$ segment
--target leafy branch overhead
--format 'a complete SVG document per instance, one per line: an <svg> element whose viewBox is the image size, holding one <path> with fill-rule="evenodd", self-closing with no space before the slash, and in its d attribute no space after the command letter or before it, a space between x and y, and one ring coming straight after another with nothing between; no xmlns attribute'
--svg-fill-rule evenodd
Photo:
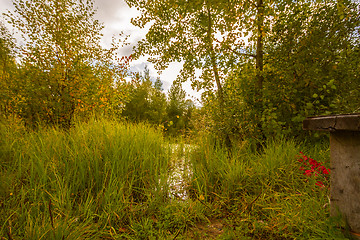
<svg viewBox="0 0 360 240"><path fill-rule="evenodd" d="M148 54L151 56L150 61L154 63L158 69L162 70L166 68L170 62L177 61L184 61L184 66L181 73L181 80L191 79L194 83L194 87L208 89L212 89L212 82L216 80L217 88L221 88L221 81L239 61L239 56L254 56L254 52L249 52L245 48L247 42L256 23L252 20L254 16L253 12L257 5L249 2L244 3L233 1L159 1L137 1L127 0L128 4L137 8L142 12L141 16L133 20L133 24L142 28L147 24L151 24L150 30L147 34L145 39L139 43L135 50L137 56ZM202 70L201 83L195 79L195 72L196 68ZM213 75L220 75L217 77Z"/></svg>
<svg viewBox="0 0 360 240"><path fill-rule="evenodd" d="M359 4L352 1L298 1L294 2L275 0L235 1L215 0L170 0L166 1L126 0L129 5L141 11L141 16L132 20L134 25L141 27L150 24L150 29L146 36L135 48L135 56L150 55L149 59L161 71L174 61L182 61L183 68L178 78L182 81L191 80L193 88L204 89L203 100L204 106L210 114L209 122L214 122L214 128L226 135L248 136L250 132L258 137L280 133L298 132L301 120L307 115L337 113L343 111L353 111L359 107L353 104L359 100L359 76L358 72L359 60Z"/></svg>

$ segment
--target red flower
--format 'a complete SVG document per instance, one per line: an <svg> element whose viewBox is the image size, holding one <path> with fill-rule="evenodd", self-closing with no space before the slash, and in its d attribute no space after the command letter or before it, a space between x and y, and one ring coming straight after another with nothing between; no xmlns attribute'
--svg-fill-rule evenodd
<svg viewBox="0 0 360 240"><path fill-rule="evenodd" d="M326 180L328 180L330 172L330 169L328 169L319 162L311 158L309 158L301 152L299 153L303 156L299 157L298 161L302 163L299 169L305 172L302 174L309 177L313 177L312 176L317 179L321 177ZM325 187L324 183L321 181L317 181L315 184L321 188Z"/></svg>
<svg viewBox="0 0 360 240"><path fill-rule="evenodd" d="M324 182L318 181L317 180L316 185L322 188L326 186L322 183Z"/></svg>
<svg viewBox="0 0 360 240"><path fill-rule="evenodd" d="M312 171L310 170L306 170L304 174L304 175L311 176L312 175Z"/></svg>
<svg viewBox="0 0 360 240"><path fill-rule="evenodd" d="M330 172L330 169L326 169L326 167L323 171L323 174L327 174L327 176Z"/></svg>

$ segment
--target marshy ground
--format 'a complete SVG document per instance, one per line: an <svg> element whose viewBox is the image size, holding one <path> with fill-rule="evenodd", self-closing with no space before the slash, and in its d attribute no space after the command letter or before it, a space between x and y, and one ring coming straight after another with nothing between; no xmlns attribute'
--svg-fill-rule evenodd
<svg viewBox="0 0 360 240"><path fill-rule="evenodd" d="M170 191L169 195L172 201L189 201L189 189L191 185L192 173L192 167L190 157L191 151L195 150L198 147L196 145L184 144L170 144L171 152L171 166L168 181ZM186 237L192 239L215 239L223 233L224 224L222 223L222 219L215 219L209 219L205 222L197 223L186 231Z"/></svg>
<svg viewBox="0 0 360 240"><path fill-rule="evenodd" d="M305 176L300 169L299 152L303 152L320 162L328 165L329 153L327 144L308 145L291 140L280 139L268 143L262 152L254 151L244 143L235 145L230 154L209 135L201 135L201 142L194 139L190 146L182 142L175 144L167 142L159 131L147 125L133 125L104 120L78 124L67 133L51 127L28 132L20 125L0 124L0 205L0 239L345 239L349 237L337 227L343 226L341 220L329 217L328 194L328 184L327 180ZM321 179L325 187L320 188L315 184Z"/></svg>

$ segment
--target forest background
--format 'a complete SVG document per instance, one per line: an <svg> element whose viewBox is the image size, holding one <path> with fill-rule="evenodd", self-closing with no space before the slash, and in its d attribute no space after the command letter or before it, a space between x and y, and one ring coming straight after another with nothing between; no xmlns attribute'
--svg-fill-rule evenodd
<svg viewBox="0 0 360 240"><path fill-rule="evenodd" d="M352 1L259 1L252 3L237 1L224 3L217 1L129 1L129 6L137 8L142 14L131 22L138 27L151 26L145 38L139 42L131 56L117 56L117 51L126 39L114 39L112 47L105 50L100 43L103 25L94 18L95 12L92 1L61 1L44 4L40 1L14 1L15 12L5 14L7 21L23 35L24 44L18 47L14 38L2 22L1 27L1 116L16 116L33 129L39 122L69 128L75 117L85 119L94 114L125 119L135 122L144 121L162 127L164 131L172 135L207 129L229 142L239 139L252 139L261 140L281 135L300 137L307 135L301 129L301 123L306 116L355 112L359 110L359 68L359 4ZM164 70L172 62L183 62L183 69L166 96L162 90L161 79L151 79L147 68L143 73L130 73L128 62L143 55L150 55L149 61L159 70ZM191 81L194 89L203 90L201 105L198 109L191 100L186 100L184 91L180 84L185 81Z"/></svg>

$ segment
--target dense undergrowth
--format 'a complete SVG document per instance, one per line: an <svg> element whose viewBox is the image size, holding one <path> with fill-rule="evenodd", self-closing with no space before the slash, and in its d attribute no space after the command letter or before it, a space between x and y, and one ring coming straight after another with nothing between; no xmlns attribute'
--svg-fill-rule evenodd
<svg viewBox="0 0 360 240"><path fill-rule="evenodd" d="M300 150L317 160L318 164L322 163L324 169L329 168L329 151L328 144L320 143L313 145L282 139L268 142L261 153L251 152L244 142L234 147L230 153L215 143L214 139L210 137L202 137L202 143L192 155L193 172L194 176L192 186L194 196L202 199L212 207L212 214L218 218L225 218L227 227L224 233L220 239L347 239L344 233L337 227L341 225L340 219L329 217L329 178L323 174L317 174L310 175L299 160L304 159L304 154L300 154Z"/></svg>
<svg viewBox="0 0 360 240"><path fill-rule="evenodd" d="M169 197L169 187L166 180L169 172L171 150L168 142L164 140L161 132L146 125L134 125L105 120L93 120L86 123L79 123L67 132L52 128L41 128L36 131L27 131L22 125L11 122L1 122L0 130L0 239L216 239L346 239L346 235L337 227L341 220L329 217L329 184L326 179L322 179L323 186L316 185L318 178L306 176L300 169L299 154L300 150L329 167L329 153L327 144L308 145L294 141L280 140L269 142L261 153L252 152L246 142L239 143L229 152L216 143L210 135L202 136L200 141L187 151L181 146L175 154L185 156L193 170L188 185L189 198L184 201ZM221 222L221 229L215 234L199 230L199 224L209 224L215 219Z"/></svg>
<svg viewBox="0 0 360 240"><path fill-rule="evenodd" d="M104 120L78 124L66 133L53 128L44 129L34 132L29 132L17 125L1 125L1 171L0 192L1 208L0 212L1 236L10 238L33 239L96 239L102 237L115 237L122 230L142 215L147 206L158 197L163 196L161 187L162 177L166 174L168 155L160 133L145 125L122 124Z"/></svg>

